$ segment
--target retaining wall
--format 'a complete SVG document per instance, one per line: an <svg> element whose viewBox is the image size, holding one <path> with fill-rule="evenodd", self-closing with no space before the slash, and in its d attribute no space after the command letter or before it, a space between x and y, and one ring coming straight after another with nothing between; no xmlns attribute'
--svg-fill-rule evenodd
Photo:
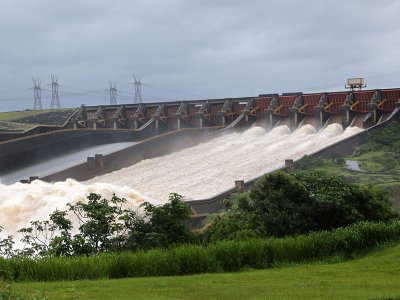
<svg viewBox="0 0 400 300"><path fill-rule="evenodd" d="M102 144L118 142L135 141L142 139L144 137L131 130L122 131L102 130L63 130L21 138L14 140L0 143L0 173L4 173L24 165L35 162L48 159L52 157L69 151L78 150L83 148Z"/></svg>
<svg viewBox="0 0 400 300"><path fill-rule="evenodd" d="M146 139L132 146L94 159L59 172L40 178L42 180L50 182L53 181L61 181L69 178L73 178L79 181L87 180L99 175L117 170L134 164L144 159L148 159L168 154L187 147L193 146L206 140L208 140L211 132L216 130L216 128L193 128L191 129L183 129L166 133Z"/></svg>

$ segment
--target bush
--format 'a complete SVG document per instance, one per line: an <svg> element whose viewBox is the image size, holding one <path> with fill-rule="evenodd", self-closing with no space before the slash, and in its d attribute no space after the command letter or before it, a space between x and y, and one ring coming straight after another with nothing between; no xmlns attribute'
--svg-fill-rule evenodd
<svg viewBox="0 0 400 300"><path fill-rule="evenodd" d="M242 239L251 237L296 235L319 230L329 230L365 220L378 221L387 221L396 216L385 192L372 187L362 187L349 183L343 176L331 176L318 172L306 172L287 174L280 172L265 175L265 176L256 182L246 197L236 196L239 200L236 208L225 214L215 219L204 234L204 241Z"/></svg>

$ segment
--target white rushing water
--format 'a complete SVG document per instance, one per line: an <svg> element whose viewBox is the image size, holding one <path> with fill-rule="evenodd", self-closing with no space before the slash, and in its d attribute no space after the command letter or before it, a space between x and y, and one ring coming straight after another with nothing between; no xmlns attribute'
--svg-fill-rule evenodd
<svg viewBox="0 0 400 300"><path fill-rule="evenodd" d="M88 194L92 192L101 194L105 198L110 199L114 193L119 197L126 198L128 207L136 208L144 201L148 201L159 205L159 201L152 199L129 187L104 183L98 184L83 184L71 179L61 182L57 182L53 184L37 180L29 184L16 183L12 185L8 185L0 184L0 192L1 196L0 207L0 224L4 229L2 236L10 234L14 236L18 229L29 226L29 221L40 220L48 220L49 214L55 211L56 209L63 210L67 209L66 203L75 203L79 201L85 201ZM77 220L72 219L75 228L78 225Z"/></svg>
<svg viewBox="0 0 400 300"><path fill-rule="evenodd" d="M80 183L70 179L65 181L52 184L39 181L35 181L31 184L22 184L18 183L10 185L0 184L0 192L2 196L0 203L0 225L6 229L5 233L14 234L16 230L29 225L29 221L47 219L49 214L56 209L65 209L68 202L73 203L80 200L84 200L86 195L93 191L109 199L113 193L120 197L126 198L130 206L136 207L145 200L154 203L162 203L167 201L169 193L174 192L181 194L187 199L200 199L207 198L233 187L235 180L248 180L284 165L284 159L298 159L306 154L310 154L327 146L361 131L362 129L354 127L343 130L339 124L331 124L319 133L310 125L305 125L291 134L288 126L279 126L268 132L259 127L254 127L242 133L230 133L189 148L184 149L165 156L144 160L136 164L111 173L96 177L88 181Z"/></svg>
<svg viewBox="0 0 400 300"><path fill-rule="evenodd" d="M242 133L232 133L211 140L193 147L187 148L168 155L142 161L129 167L91 179L85 183L113 182L134 188L155 199L166 200L170 192L176 192L188 199L201 199L208 198L234 186L234 180L248 180L284 165L284 159L298 159L305 155L314 152L340 140L361 131L361 129L352 127L343 132L341 125L332 123L319 133L310 125L305 125L291 134L288 126L280 126L267 133L262 127L254 127Z"/></svg>

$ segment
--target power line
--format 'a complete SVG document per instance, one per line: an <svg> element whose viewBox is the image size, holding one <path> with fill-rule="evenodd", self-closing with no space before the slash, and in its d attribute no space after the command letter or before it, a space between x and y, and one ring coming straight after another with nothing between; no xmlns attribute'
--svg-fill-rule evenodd
<svg viewBox="0 0 400 300"><path fill-rule="evenodd" d="M102 93L103 95L104 91L103 89L90 90L74 87L64 85L60 85L61 87L65 87L66 88L78 90L83 92L94 93Z"/></svg>
<svg viewBox="0 0 400 300"><path fill-rule="evenodd" d="M0 100L1 102L5 102L18 101L31 101L31 98L3 98L1 99Z"/></svg>
<svg viewBox="0 0 400 300"><path fill-rule="evenodd" d="M178 91L164 88L158 87L153 86L145 84L141 84L144 86L155 89L166 91L173 93L177 93L179 94L191 96L205 98L209 98L211 97L200 95L192 94Z"/></svg>

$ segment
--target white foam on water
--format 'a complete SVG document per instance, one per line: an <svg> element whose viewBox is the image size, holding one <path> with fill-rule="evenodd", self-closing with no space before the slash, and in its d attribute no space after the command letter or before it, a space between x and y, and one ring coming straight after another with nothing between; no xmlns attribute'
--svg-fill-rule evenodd
<svg viewBox="0 0 400 300"><path fill-rule="evenodd" d="M145 160L126 168L94 178L86 182L90 184L96 182L116 182L120 185L125 185L136 189L153 198L162 200L167 199L169 192L177 192L188 199L202 199L210 197L232 187L235 180L249 180L264 173L275 169L283 165L285 159L298 159L305 155L316 151L362 130L353 128L343 131L340 124L331 124L319 133L312 125L305 125L291 133L287 126L279 126L267 133L262 127L253 127L242 133L232 133L211 140L193 147L187 148L165 156Z"/></svg>
<svg viewBox="0 0 400 300"><path fill-rule="evenodd" d="M107 183L103 183L83 184L71 179L61 182L57 182L53 184L37 180L29 184L16 183L12 185L6 185L0 184L0 193L2 196L0 203L0 224L4 229L2 236L9 234L14 235L18 229L29 226L29 221L40 220L48 220L49 214L57 209L62 210L67 209L66 203L75 203L79 201L86 201L86 196L92 192L98 193L109 200L114 193L119 197L127 199L127 206L134 208L138 207L143 201L147 201L157 204L159 202L146 196L135 190L126 186L119 186ZM76 228L78 226L78 222L72 218Z"/></svg>
<svg viewBox="0 0 400 300"><path fill-rule="evenodd" d="M235 180L248 180L284 165L284 159L298 159L305 155L314 152L362 130L358 128L348 128L344 132L339 124L331 124L319 133L312 125L305 125L291 133L287 126L279 126L268 132L260 127L253 127L242 133L230 133L189 148L184 149L165 156L144 160L136 164L111 173L96 177L88 181L80 183L70 179L63 182L47 183L38 180L28 184L17 183L10 185L0 184L0 193L2 197L0 204L0 225L5 228L4 234L14 234L18 229L28 226L31 220L45 220L56 209L66 209L66 203L74 203L85 198L90 192L98 193L107 198L111 198L113 193L128 200L128 204L133 207L138 207L144 200L156 204L166 202L170 193L175 192L182 195L187 199L200 199L207 198L233 187Z"/></svg>

